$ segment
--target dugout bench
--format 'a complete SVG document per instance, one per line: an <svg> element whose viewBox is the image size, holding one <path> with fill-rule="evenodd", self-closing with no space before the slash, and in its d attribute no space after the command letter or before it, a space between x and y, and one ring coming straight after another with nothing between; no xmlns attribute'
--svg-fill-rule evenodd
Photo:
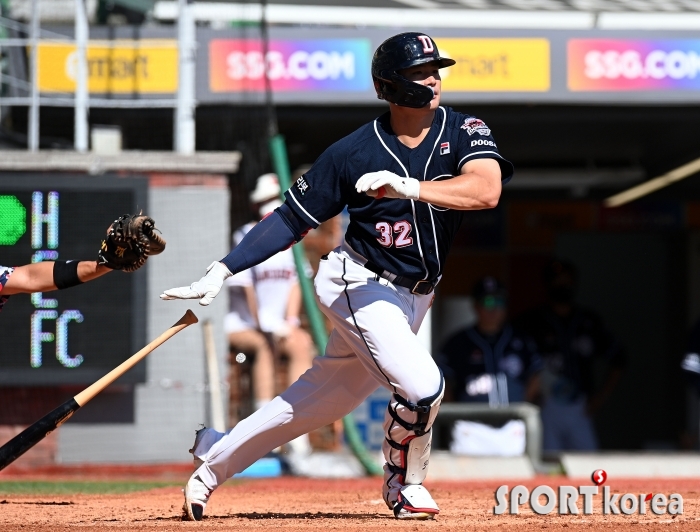
<svg viewBox="0 0 700 532"><path fill-rule="evenodd" d="M526 429L526 442L525 453L531 461L534 468L539 469L542 458L542 427L539 407L529 403L513 403L507 406L492 407L485 403L462 403L448 402L441 405L433 427L433 449L448 448L452 427L455 421L460 420L474 421L497 424L502 424L512 419L520 419L524 421Z"/></svg>

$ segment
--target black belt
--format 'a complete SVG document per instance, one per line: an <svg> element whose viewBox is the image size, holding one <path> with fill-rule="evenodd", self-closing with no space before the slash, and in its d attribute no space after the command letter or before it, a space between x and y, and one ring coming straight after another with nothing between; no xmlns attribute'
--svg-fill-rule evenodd
<svg viewBox="0 0 700 532"><path fill-rule="evenodd" d="M423 295L427 295L432 293L437 283L432 281L424 280L418 280L404 276L395 275L387 271L370 261L367 261L364 265L364 267L381 277L388 280L393 284L410 289L412 294Z"/></svg>

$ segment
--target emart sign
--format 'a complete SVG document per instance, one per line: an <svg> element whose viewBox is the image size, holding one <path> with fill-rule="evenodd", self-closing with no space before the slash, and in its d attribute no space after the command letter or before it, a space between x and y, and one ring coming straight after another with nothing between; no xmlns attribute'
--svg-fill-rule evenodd
<svg viewBox="0 0 700 532"><path fill-rule="evenodd" d="M145 39L136 40L90 41L87 48L88 89L90 93L119 94L171 94L177 92L178 80L178 53L176 40L166 39ZM38 84L40 92L74 92L76 88L77 59L75 45L69 44L40 43L38 47Z"/></svg>
<svg viewBox="0 0 700 532"><path fill-rule="evenodd" d="M550 62L550 41L545 38L435 38L441 54L453 59L458 63L450 68L441 71L443 92L547 92L551 85Z"/></svg>

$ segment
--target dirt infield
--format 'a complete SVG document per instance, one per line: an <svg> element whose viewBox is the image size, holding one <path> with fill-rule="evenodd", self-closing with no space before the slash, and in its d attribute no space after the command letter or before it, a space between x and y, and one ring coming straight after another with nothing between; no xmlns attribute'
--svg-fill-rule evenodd
<svg viewBox="0 0 700 532"><path fill-rule="evenodd" d="M648 480L608 481L615 493L680 493L684 499L684 514L672 519L670 515L656 516L647 510L646 515L602 516L600 496L595 497L594 515L538 516L527 510L516 516L493 516L494 491L501 482L448 483L444 482L427 483L442 510L437 520L430 522L408 522L394 520L379 497L379 479L335 480L331 481L290 478L265 480L242 480L222 486L212 497L203 523L181 522L182 495L178 487L159 488L144 492L119 495L84 495L50 496L0 495L0 530L31 532L47 531L60 532L121 530L140 531L146 530L167 531L200 529L223 530L261 530L276 529L288 531L329 530L397 531L414 530L466 531L499 530L526 532L540 532L544 529L639 531L687 529L700 531L700 482L685 480ZM542 477L525 483L529 488L545 483L555 487L560 484L589 485L590 481L573 482L564 478Z"/></svg>

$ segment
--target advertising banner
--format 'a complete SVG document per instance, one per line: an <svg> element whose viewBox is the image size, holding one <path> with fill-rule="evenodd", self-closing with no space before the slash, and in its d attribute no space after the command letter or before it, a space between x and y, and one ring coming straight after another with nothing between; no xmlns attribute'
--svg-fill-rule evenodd
<svg viewBox="0 0 700 532"><path fill-rule="evenodd" d="M550 41L543 38L435 38L441 54L456 60L457 64L441 72L443 79L443 91L447 92L474 91L478 92L491 91L527 91L543 92L550 90Z"/></svg>
<svg viewBox="0 0 700 532"><path fill-rule="evenodd" d="M326 91L366 91L372 87L370 68L372 49L370 39L340 39L270 40L265 59L262 41L258 39L212 39L209 43L209 88L213 93L250 91L260 92L265 90L265 70L266 66L272 91L278 92L305 91L311 90Z"/></svg>
<svg viewBox="0 0 700 532"><path fill-rule="evenodd" d="M637 91L700 90L700 39L672 40L661 40L583 39L570 39L567 46L568 66L568 88L572 91Z"/></svg>
<svg viewBox="0 0 700 532"><path fill-rule="evenodd" d="M528 104L544 103L573 104L623 104L700 103L700 37L690 32L534 30L427 28L426 33L435 39L441 53L456 60L455 66L441 70L444 105L456 106L490 103ZM373 52L387 37L402 29L298 27L272 27L266 53L258 30L234 28L218 30L203 28L198 30L197 79L197 101L203 104L263 105L265 101L265 67L269 77L273 103L280 105L386 105L376 97L370 71Z"/></svg>
<svg viewBox="0 0 700 532"><path fill-rule="evenodd" d="M136 40L90 41L87 48L88 88L90 93L125 94L153 94L176 93L178 84L178 58L177 41L173 39L144 39ZM75 44L40 43L38 47L38 83L40 92L74 92L77 65Z"/></svg>

